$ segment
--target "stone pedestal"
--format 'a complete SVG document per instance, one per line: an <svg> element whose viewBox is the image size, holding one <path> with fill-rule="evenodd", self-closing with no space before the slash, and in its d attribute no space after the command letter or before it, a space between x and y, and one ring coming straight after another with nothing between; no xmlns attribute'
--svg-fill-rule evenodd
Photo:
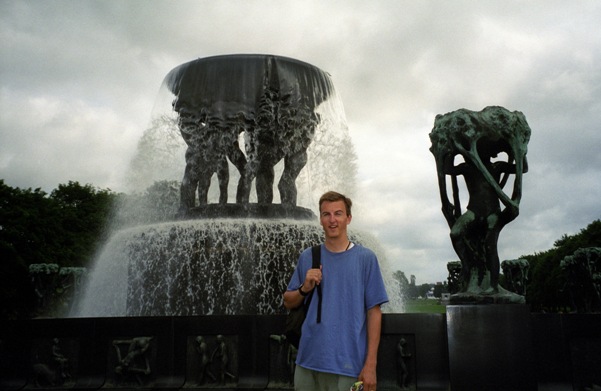
<svg viewBox="0 0 601 391"><path fill-rule="evenodd" d="M537 386L534 374L530 308L525 305L511 304L513 305L453 305L447 307L447 328L450 370L451 390L536 390Z"/></svg>

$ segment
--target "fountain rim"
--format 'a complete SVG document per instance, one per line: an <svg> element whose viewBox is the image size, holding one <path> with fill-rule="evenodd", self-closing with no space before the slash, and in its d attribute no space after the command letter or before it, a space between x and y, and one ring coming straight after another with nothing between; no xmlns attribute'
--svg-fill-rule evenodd
<svg viewBox="0 0 601 391"><path fill-rule="evenodd" d="M173 68L172 71L177 69L185 65L191 64L197 62L213 60L229 58L273 58L283 60L318 69L323 72L328 73L317 66L307 62L290 57L279 55L270 54L252 53L237 53L235 54L227 54L215 55L204 57L199 57L193 60L185 62Z"/></svg>
<svg viewBox="0 0 601 391"><path fill-rule="evenodd" d="M223 204L209 204L196 206L180 214L178 217L181 220L213 219L217 218L232 219L247 218L260 219L290 219L302 221L313 221L318 219L312 210L300 206L283 204L241 203L225 203Z"/></svg>

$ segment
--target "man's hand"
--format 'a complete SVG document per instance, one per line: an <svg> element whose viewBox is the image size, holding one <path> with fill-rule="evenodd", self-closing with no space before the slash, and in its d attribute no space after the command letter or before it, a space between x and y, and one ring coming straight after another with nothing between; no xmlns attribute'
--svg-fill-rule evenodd
<svg viewBox="0 0 601 391"><path fill-rule="evenodd" d="M302 288L303 292L308 294L310 292L315 288L315 286L320 284L322 279L322 267L321 264L319 269L315 268L309 269L306 274L303 284ZM302 304L305 297L301 295L298 290L292 290L290 291L286 291L283 296L283 303L285 308L290 309L296 308Z"/></svg>
<svg viewBox="0 0 601 391"><path fill-rule="evenodd" d="M363 382L364 391L376 391L377 380L376 373L376 369L375 365L367 365L363 367L363 368L358 378L358 380Z"/></svg>
<svg viewBox="0 0 601 391"><path fill-rule="evenodd" d="M321 264L319 269L315 268L316 269L312 268L307 271L304 283L303 284L303 291L308 293L315 288L315 286L320 284L322 279L322 268Z"/></svg>

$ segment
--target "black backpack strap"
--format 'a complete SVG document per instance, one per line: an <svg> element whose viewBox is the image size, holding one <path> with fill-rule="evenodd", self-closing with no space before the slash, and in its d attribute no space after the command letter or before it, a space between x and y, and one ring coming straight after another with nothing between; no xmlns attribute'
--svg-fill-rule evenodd
<svg viewBox="0 0 601 391"><path fill-rule="evenodd" d="M321 245L317 245L312 247L312 268L320 268L321 264ZM317 317L316 322L321 323L322 296L321 291L321 286L317 284L316 288L318 296L318 300Z"/></svg>

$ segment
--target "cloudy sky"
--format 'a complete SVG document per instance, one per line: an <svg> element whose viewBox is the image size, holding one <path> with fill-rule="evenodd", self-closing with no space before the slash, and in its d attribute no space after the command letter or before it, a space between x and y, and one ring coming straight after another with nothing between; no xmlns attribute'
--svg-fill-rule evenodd
<svg viewBox="0 0 601 391"><path fill-rule="evenodd" d="M502 230L498 249L502 260L546 250L564 234L575 234L601 215L601 28L601 2L595 1L299 1L85 1L58 1L0 0L0 178L12 187L52 189L71 180L117 191L124 189L123 177L148 122L163 78L175 66L200 57L239 53L264 53L288 56L310 63L330 73L343 102L350 132L358 157L358 192L352 195L355 202L353 228L373 233L384 247L390 267L417 277L417 283L441 281L447 277L446 263L456 259L448 237L449 231L440 209L435 166L428 137L436 115L462 108L479 111L490 104L524 112L532 131L528 155L530 170L524 177L524 194L518 218Z"/></svg>

